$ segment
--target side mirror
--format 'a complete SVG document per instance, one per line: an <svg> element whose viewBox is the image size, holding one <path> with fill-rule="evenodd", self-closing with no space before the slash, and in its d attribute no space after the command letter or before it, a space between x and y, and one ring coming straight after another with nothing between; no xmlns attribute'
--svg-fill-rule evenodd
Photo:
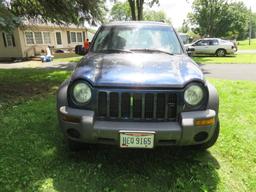
<svg viewBox="0 0 256 192"><path fill-rule="evenodd" d="M190 46L190 48L189 46L186 50L189 57L190 56L191 57L193 52L195 51L195 48Z"/></svg>
<svg viewBox="0 0 256 192"><path fill-rule="evenodd" d="M192 52L196 50L195 49L194 47L188 47L186 51L188 52Z"/></svg>

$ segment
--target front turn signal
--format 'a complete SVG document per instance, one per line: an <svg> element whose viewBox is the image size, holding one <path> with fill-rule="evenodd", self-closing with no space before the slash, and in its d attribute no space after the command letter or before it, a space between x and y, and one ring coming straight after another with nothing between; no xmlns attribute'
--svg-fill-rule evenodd
<svg viewBox="0 0 256 192"><path fill-rule="evenodd" d="M215 123L215 118L213 117L214 118L200 119L195 119L194 121L194 125L197 126L208 126L216 124Z"/></svg>

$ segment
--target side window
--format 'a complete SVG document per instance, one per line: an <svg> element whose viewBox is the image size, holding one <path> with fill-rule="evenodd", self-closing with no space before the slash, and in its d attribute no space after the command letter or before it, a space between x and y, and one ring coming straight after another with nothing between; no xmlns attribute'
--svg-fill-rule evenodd
<svg viewBox="0 0 256 192"><path fill-rule="evenodd" d="M208 46L209 44L209 40L203 40L202 42L202 46Z"/></svg>
<svg viewBox="0 0 256 192"><path fill-rule="evenodd" d="M94 52L96 50L107 49L107 45L106 42L109 36L110 30L106 29L104 30L103 30L100 32L99 33L94 43L93 48Z"/></svg>
<svg viewBox="0 0 256 192"><path fill-rule="evenodd" d="M196 41L195 46L205 46L209 45L209 44L208 40L201 40L197 42Z"/></svg>
<svg viewBox="0 0 256 192"><path fill-rule="evenodd" d="M210 40L209 43L209 45L214 46L219 44L218 41L219 40Z"/></svg>
<svg viewBox="0 0 256 192"><path fill-rule="evenodd" d="M196 42L192 45L196 46L200 46L201 42L201 40L200 40Z"/></svg>
<svg viewBox="0 0 256 192"><path fill-rule="evenodd" d="M219 45L219 44L218 40L214 40L213 43L213 45Z"/></svg>

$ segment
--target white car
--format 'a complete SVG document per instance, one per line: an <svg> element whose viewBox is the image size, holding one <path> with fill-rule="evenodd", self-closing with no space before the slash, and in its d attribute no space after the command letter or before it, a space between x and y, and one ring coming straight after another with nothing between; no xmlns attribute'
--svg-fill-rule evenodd
<svg viewBox="0 0 256 192"><path fill-rule="evenodd" d="M192 55L203 54L208 54L215 55L221 57L222 57L228 54L234 54L236 51L234 43L230 42L231 41L224 40L217 38L204 38L206 39L201 39L191 44L186 44L185 47L188 51L188 49L193 50L192 53Z"/></svg>

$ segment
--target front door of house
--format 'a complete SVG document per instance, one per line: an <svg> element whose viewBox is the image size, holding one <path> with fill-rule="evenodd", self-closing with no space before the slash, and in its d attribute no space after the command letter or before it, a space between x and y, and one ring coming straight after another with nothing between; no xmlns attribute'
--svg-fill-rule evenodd
<svg viewBox="0 0 256 192"><path fill-rule="evenodd" d="M60 31L57 31L56 34L56 48L63 48L62 40L62 36Z"/></svg>

